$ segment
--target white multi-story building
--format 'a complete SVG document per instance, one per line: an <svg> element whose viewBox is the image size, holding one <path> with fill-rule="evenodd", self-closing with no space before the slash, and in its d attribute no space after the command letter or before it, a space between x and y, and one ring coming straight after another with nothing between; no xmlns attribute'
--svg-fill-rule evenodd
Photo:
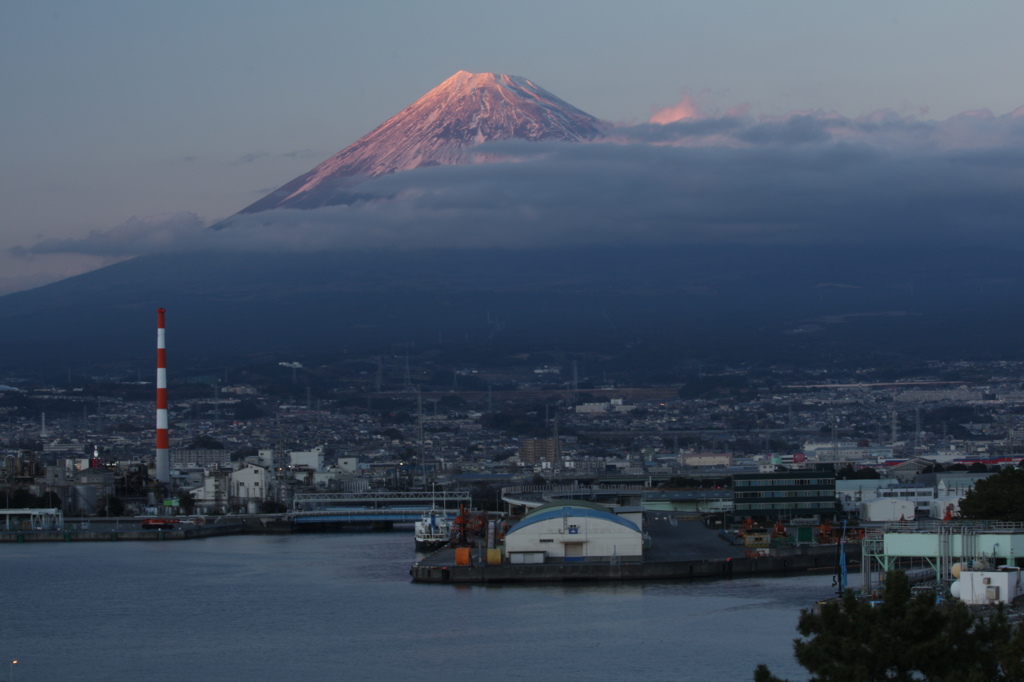
<svg viewBox="0 0 1024 682"><path fill-rule="evenodd" d="M324 454L322 446L317 446L310 451L289 453L290 459L290 464L292 468L302 467L315 472L320 472L324 471Z"/></svg>
<svg viewBox="0 0 1024 682"><path fill-rule="evenodd" d="M226 449L172 449L169 454L172 468L180 468L192 466L197 467L226 467L231 465L231 452Z"/></svg>
<svg viewBox="0 0 1024 682"><path fill-rule="evenodd" d="M864 445L854 442L820 443L807 442L803 446L803 451L807 458L821 462L846 462L867 460L877 462L884 461L892 458L892 447L879 445Z"/></svg>
<svg viewBox="0 0 1024 682"><path fill-rule="evenodd" d="M679 455L679 461L683 466L694 467L703 467L728 466L732 464L732 458L731 454L725 453L703 452L685 452Z"/></svg>
<svg viewBox="0 0 1024 682"><path fill-rule="evenodd" d="M350 474L359 474L359 459L356 457L338 457L337 461L333 468L340 472Z"/></svg>
<svg viewBox="0 0 1024 682"><path fill-rule="evenodd" d="M242 468L230 473L230 492L233 503L244 504L251 502L259 503L268 499L268 482L269 478L267 468L252 464L247 464Z"/></svg>
<svg viewBox="0 0 1024 682"><path fill-rule="evenodd" d="M229 472L222 470L217 469L205 471L201 485L188 490L195 500L197 513L223 512L227 510L230 485Z"/></svg>

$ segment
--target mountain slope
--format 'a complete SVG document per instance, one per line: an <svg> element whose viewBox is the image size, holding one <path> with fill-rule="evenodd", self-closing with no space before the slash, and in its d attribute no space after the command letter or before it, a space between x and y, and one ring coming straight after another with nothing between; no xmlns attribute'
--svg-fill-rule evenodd
<svg viewBox="0 0 1024 682"><path fill-rule="evenodd" d="M387 251L305 254L192 253L141 257L33 290L0 297L0 370L19 365L54 366L106 362L152 364L154 309L167 307L173 363L207 360L235 364L260 354L379 352L396 347L476 349L500 356L537 348L583 349L615 356L642 341L644 353L739 363L869 364L881 357L945 358L1018 357L1024 332L1018 310L1024 286L1016 253L939 252L771 247L730 246L673 248L611 248L538 251Z"/></svg>
<svg viewBox="0 0 1024 682"><path fill-rule="evenodd" d="M599 120L569 104L524 78L490 73L475 74L459 71L405 109L356 142L308 172L296 178L239 212L255 213L275 208L312 208L348 202L346 189L364 179L425 166L461 164L473 161L471 148L483 142L511 139L580 141L595 137L602 125Z"/></svg>

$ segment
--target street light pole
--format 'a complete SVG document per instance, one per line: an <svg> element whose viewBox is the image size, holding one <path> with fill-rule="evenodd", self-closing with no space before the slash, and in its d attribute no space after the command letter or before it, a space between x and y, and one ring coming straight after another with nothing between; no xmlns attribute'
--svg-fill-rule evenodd
<svg viewBox="0 0 1024 682"><path fill-rule="evenodd" d="M11 661L10 662L10 674L9 676L10 682L13 682L13 666L18 663L18 660L13 660Z"/></svg>

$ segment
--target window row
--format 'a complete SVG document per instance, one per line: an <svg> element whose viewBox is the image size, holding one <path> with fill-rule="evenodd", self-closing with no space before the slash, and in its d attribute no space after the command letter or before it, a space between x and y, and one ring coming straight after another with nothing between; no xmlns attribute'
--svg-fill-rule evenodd
<svg viewBox="0 0 1024 682"><path fill-rule="evenodd" d="M813 489L815 490L766 491L760 491L738 492L734 493L734 498L738 499L755 498L798 498L803 497L826 498L834 498L836 494L834 490Z"/></svg>
<svg viewBox="0 0 1024 682"><path fill-rule="evenodd" d="M818 479L785 479L734 479L734 487L760 487L783 486L834 486L834 478Z"/></svg>
<svg viewBox="0 0 1024 682"><path fill-rule="evenodd" d="M835 510L835 503L823 502L802 502L789 504L779 503L743 503L735 505L735 511L760 510L789 510L793 509L814 510Z"/></svg>

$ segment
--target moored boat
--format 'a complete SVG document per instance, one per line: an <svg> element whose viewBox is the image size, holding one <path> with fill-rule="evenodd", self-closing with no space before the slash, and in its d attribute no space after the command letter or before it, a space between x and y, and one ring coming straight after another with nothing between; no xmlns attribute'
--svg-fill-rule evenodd
<svg viewBox="0 0 1024 682"><path fill-rule="evenodd" d="M422 520L415 523L415 543L417 551L432 551L440 548L450 541L452 529L450 520L444 512L434 509L424 513Z"/></svg>

